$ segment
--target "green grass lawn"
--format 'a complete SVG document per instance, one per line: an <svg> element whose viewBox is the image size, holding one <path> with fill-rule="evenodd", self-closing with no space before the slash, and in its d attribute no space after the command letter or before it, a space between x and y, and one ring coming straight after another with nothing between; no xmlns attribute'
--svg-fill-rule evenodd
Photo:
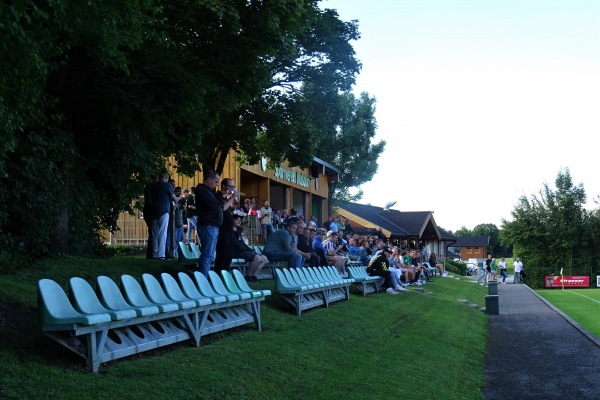
<svg viewBox="0 0 600 400"><path fill-rule="evenodd" d="M37 321L37 303L36 284L40 278L51 278L66 288L69 277L80 276L92 283L98 275L107 275L116 280L124 273L140 278L142 273L181 272L175 261L151 261L138 257L120 256L104 260L67 258L54 262L44 262L12 275L0 276L0 379L0 398L5 399L283 399L481 399L487 323L486 314L458 302L461 298L483 306L487 289L465 280L438 278L424 287L435 295L412 292L394 296L382 293L363 297L353 291L350 301L336 302L328 308L311 309L298 318L285 301L274 293L262 303L262 332L257 332L251 325L203 337L201 346L196 348L185 342L103 364L97 374L86 372L84 360L43 335ZM268 280L251 286L274 290L274 280Z"/></svg>
<svg viewBox="0 0 600 400"><path fill-rule="evenodd" d="M546 299L578 323L595 336L600 338L600 289L541 289L536 292Z"/></svg>

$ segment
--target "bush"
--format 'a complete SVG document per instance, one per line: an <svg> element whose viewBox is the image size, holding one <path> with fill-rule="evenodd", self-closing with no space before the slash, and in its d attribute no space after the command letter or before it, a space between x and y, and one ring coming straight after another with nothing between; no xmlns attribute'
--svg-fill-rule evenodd
<svg viewBox="0 0 600 400"><path fill-rule="evenodd" d="M462 276L466 276L467 274L467 266L465 263L448 259L445 262L446 271Z"/></svg>

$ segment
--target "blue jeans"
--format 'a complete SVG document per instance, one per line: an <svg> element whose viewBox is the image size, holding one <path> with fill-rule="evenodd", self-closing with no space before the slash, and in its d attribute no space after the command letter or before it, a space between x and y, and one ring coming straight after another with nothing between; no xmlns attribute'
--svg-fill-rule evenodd
<svg viewBox="0 0 600 400"><path fill-rule="evenodd" d="M265 254L270 262L283 262L283 261L287 262L289 268L302 268L303 263L303 259L302 255L292 252L274 251L276 252L270 252Z"/></svg>
<svg viewBox="0 0 600 400"><path fill-rule="evenodd" d="M200 241L201 254L197 264L200 272L208 278L209 270L210 272L211 261L215 253L216 245L219 232L219 228L216 226L209 225L207 226L197 226L198 237Z"/></svg>
<svg viewBox="0 0 600 400"><path fill-rule="evenodd" d="M518 284L516 283L520 283L520 272L514 272L514 279L513 283Z"/></svg>
<svg viewBox="0 0 600 400"><path fill-rule="evenodd" d="M269 224L265 224L261 225L264 243L266 244L271 235L274 231L273 225Z"/></svg>
<svg viewBox="0 0 600 400"><path fill-rule="evenodd" d="M193 241L191 240L192 236L192 230L196 230L197 232L197 226L196 222L197 218L194 214L194 216L187 218L188 225L187 234L187 241L189 242Z"/></svg>
<svg viewBox="0 0 600 400"><path fill-rule="evenodd" d="M167 241L166 240L168 228L169 215L170 214L166 213L158 218L152 220L153 256L155 258L165 258L166 245Z"/></svg>
<svg viewBox="0 0 600 400"><path fill-rule="evenodd" d="M175 236L174 253L174 257L178 257L178 243L183 241L184 237L184 229L182 225L181 227L177 228L175 228Z"/></svg>

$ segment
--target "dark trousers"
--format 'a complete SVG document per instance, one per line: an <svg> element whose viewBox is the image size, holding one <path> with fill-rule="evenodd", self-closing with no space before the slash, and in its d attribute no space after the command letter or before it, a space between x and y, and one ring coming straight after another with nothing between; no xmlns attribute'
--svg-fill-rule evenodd
<svg viewBox="0 0 600 400"><path fill-rule="evenodd" d="M395 289L396 284L395 283L394 278L392 275L391 271L377 270L369 270L367 271L370 276L380 276L384 278L384 283L383 285L385 289L390 288Z"/></svg>
<svg viewBox="0 0 600 400"><path fill-rule="evenodd" d="M215 266L215 270L220 273L221 270L230 270L234 252L234 243L235 237L233 233L220 233L217 240L216 251Z"/></svg>

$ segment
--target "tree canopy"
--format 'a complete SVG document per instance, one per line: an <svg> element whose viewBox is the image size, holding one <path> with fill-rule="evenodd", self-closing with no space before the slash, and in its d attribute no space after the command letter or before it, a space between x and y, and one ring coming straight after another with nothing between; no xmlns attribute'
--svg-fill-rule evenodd
<svg viewBox="0 0 600 400"><path fill-rule="evenodd" d="M293 165L307 166L327 136L341 145L340 135L348 134L358 141L354 154L347 149L327 161L360 161L365 174L360 178L344 177L351 186L375 171L382 144L370 147L375 125L373 115L374 100L363 94L359 100L348 94L361 67L350 42L359 38L357 21L342 22L335 11L319 8L319 0L173 0L58 2L43 0L22 0L0 6L0 134L0 246L11 251L0 254L0 266L15 262L22 254L37 256L47 253L90 249L99 243L97 235L100 228L114 229L119 212L131 208L131 200L140 194L149 177L165 164L166 156L176 155L178 172L190 175L201 168L221 170L229 148L237 150L240 158L251 163L266 155L273 166L285 159ZM355 156L365 150L370 158L366 161Z"/></svg>
<svg viewBox="0 0 600 400"><path fill-rule="evenodd" d="M571 177L569 168L558 172L555 182L555 190L545 183L538 194L528 197L522 196L512 212L513 221L503 221L500 238L503 244L513 246L514 256L522 259L526 268L530 283L535 286L541 286L545 275L557 274L562 267L567 275L588 275L591 268L598 268L600 221L598 211L585 209L586 196L583 184L575 185Z"/></svg>

